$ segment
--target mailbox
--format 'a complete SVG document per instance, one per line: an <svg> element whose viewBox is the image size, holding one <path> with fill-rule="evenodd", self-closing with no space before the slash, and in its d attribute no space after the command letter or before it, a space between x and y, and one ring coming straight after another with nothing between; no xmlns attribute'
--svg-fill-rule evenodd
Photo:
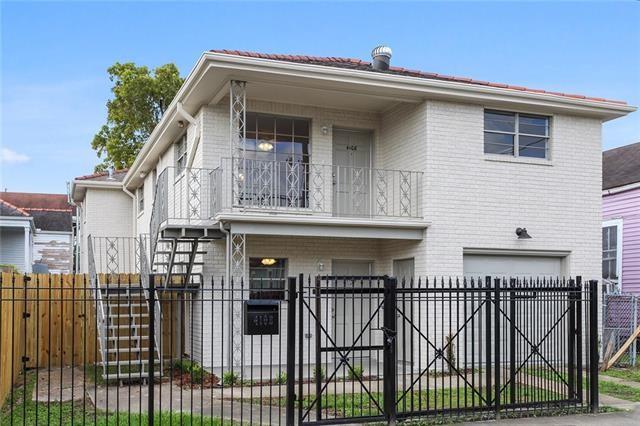
<svg viewBox="0 0 640 426"><path fill-rule="evenodd" d="M244 335L278 335L280 326L279 317L279 307L280 303L278 301L260 300L248 300L244 302Z"/></svg>

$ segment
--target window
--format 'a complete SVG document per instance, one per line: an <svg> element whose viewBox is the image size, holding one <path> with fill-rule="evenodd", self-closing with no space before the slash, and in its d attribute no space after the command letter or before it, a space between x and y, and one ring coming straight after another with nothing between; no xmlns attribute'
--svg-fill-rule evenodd
<svg viewBox="0 0 640 426"><path fill-rule="evenodd" d="M549 158L548 152L549 146L549 117L535 115L489 110L485 110L484 117L484 152L490 154L508 155L518 157L527 157L544 159Z"/></svg>
<svg viewBox="0 0 640 426"><path fill-rule="evenodd" d="M246 169L243 198L249 204L274 207L308 207L308 167L310 160L310 121L306 119L283 117L247 112L246 117L246 128L245 159L249 160L243 165Z"/></svg>
<svg viewBox="0 0 640 426"><path fill-rule="evenodd" d="M175 158L176 176L180 174L185 169L186 165L186 150L187 146L186 139L186 133L175 143Z"/></svg>
<svg viewBox="0 0 640 426"><path fill-rule="evenodd" d="M137 191L137 199L138 213L142 213L144 210L144 183Z"/></svg>
<svg viewBox="0 0 640 426"><path fill-rule="evenodd" d="M602 279L611 281L619 286L620 282L622 247L622 243L621 239L622 233L622 220L612 220L603 223L602 232Z"/></svg>
<svg viewBox="0 0 640 426"><path fill-rule="evenodd" d="M250 299L261 299L284 300L284 295L286 271L286 259L264 258L250 258L249 278L250 282Z"/></svg>

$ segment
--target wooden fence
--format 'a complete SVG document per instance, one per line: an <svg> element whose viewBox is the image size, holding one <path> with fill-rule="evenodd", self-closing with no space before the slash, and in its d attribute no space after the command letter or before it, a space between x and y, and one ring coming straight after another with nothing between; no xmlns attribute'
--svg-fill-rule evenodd
<svg viewBox="0 0 640 426"><path fill-rule="evenodd" d="M26 282L24 276L2 273L0 284L0 407L24 368L48 368L78 366L95 363L101 361L96 331L95 297L91 288L88 275L81 274L73 275L34 274L27 276ZM170 335L176 336L180 322L170 320L177 318L177 304L173 295L160 295L163 312L162 336L163 344L163 357L170 358L182 348L170 348L171 343L182 341ZM110 281L122 286L140 282L137 276L120 276ZM173 313L169 315L169 309L174 309Z"/></svg>

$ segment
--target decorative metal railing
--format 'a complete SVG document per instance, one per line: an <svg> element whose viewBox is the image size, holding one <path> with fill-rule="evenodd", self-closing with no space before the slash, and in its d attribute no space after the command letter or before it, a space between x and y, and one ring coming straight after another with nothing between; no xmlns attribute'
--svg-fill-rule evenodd
<svg viewBox="0 0 640 426"><path fill-rule="evenodd" d="M287 160L283 161L225 158L221 166L210 173L214 213L234 209L279 211L293 213L297 212L342 217L380 218L422 218L422 172L318 164Z"/></svg>
<svg viewBox="0 0 640 426"><path fill-rule="evenodd" d="M102 361L107 359L107 347L108 347L106 339L107 333L107 320L105 307L100 288L99 276L96 269L95 254L93 247L93 238L89 234L88 239L88 264L89 268L90 284L94 294L96 312L97 332L100 352Z"/></svg>
<svg viewBox="0 0 640 426"><path fill-rule="evenodd" d="M94 263L97 274L139 274L141 271L140 258L141 260L141 246L148 255L150 234L141 234L136 237L112 237L90 236L93 252L92 260Z"/></svg>

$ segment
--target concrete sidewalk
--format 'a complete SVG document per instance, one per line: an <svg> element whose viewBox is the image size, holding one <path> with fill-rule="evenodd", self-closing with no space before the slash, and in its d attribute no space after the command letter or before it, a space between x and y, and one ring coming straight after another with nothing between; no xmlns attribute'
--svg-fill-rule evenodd
<svg viewBox="0 0 640 426"><path fill-rule="evenodd" d="M615 426L636 426L640 425L640 406L631 411L597 414L598 415L588 414L549 417L525 418L491 421L462 423L469 426L476 425L519 425L523 424L530 425L544 425L567 426L593 425L606 426L612 425Z"/></svg>

